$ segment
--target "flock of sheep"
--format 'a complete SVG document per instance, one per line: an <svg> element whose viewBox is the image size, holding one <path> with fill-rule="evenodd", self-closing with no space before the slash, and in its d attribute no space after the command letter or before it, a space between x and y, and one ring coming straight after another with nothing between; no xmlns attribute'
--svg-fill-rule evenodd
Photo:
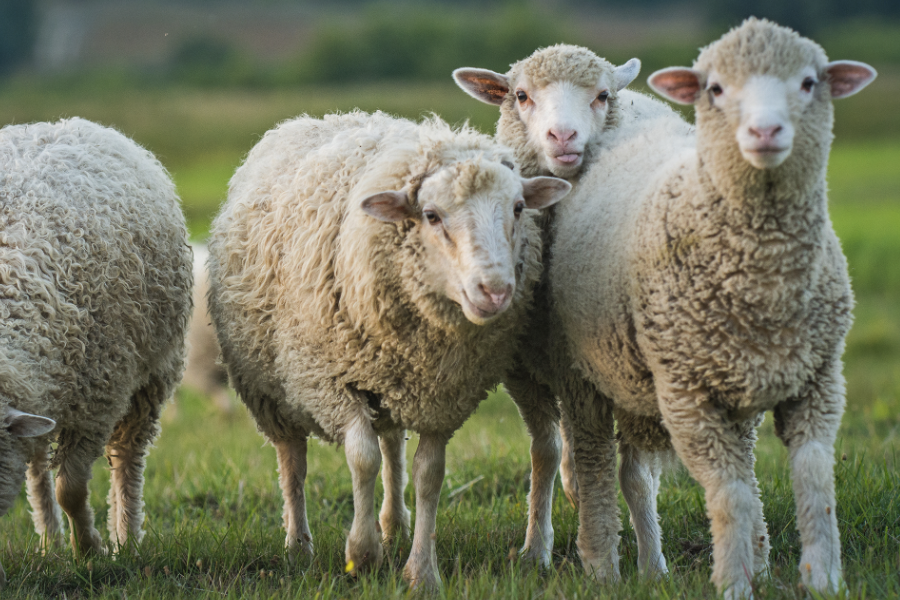
<svg viewBox="0 0 900 600"><path fill-rule="evenodd" d="M876 77L871 66L851 61L829 62L819 45L769 21L750 19L701 51L693 67L666 68L649 76L649 87L668 100L696 106L693 126L662 102L626 89L641 69L636 58L617 68L584 48L561 45L537 51L504 74L467 67L453 74L470 96L501 107L496 139L432 118L416 123L375 112L289 120L264 135L231 180L227 201L212 226L206 271L194 271L182 212L171 180L153 156L117 132L80 119L4 127L0 135L0 516L8 511L24 482L42 544L53 543L63 532L60 508L67 513L76 554L105 551L87 497L92 463L106 451L111 467L109 534L114 551L141 540L143 463L158 430L160 410L181 379L191 304L206 305L192 285L202 280L228 379L277 453L288 553L313 553L304 488L308 436L343 444L352 477L354 518L346 543L346 562L355 573L380 566L384 543L411 534L406 503L405 429L421 434L412 467L416 504L412 549L403 574L413 587L440 587L435 528L447 442L497 383L504 382L531 433L532 476L523 560L545 567L551 563L553 484L561 463L564 490L579 510L578 551L587 573L600 581L619 578L616 472L637 535L639 572L649 578L667 573L656 506L662 455L674 451L705 490L714 544L713 582L726 597L750 596L752 579L767 570L769 543L754 467L755 430L764 411L774 410L777 434L789 449L802 550L799 573L809 589L832 594L843 585L835 502L832 450L845 403L841 356L854 305L844 258L828 217L825 176L832 135L832 100L856 93ZM380 468L386 492L376 517L374 494ZM193 380L205 390L217 389L214 372Z"/></svg>

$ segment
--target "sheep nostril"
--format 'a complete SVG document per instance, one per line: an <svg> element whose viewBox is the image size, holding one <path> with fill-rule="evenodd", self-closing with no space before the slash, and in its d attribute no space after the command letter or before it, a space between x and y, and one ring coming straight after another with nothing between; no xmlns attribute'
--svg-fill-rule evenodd
<svg viewBox="0 0 900 600"><path fill-rule="evenodd" d="M495 288L479 284L479 290L492 305L497 308L502 307L508 299L512 290L512 286L508 285L502 288Z"/></svg>
<svg viewBox="0 0 900 600"><path fill-rule="evenodd" d="M548 137L558 143L565 143L573 140L576 136L577 131L565 129L563 130L557 129L550 129L548 132Z"/></svg>
<svg viewBox="0 0 900 600"><path fill-rule="evenodd" d="M783 130L783 126L778 125L767 127L749 127L748 130L750 134L762 140L772 140L777 134Z"/></svg>

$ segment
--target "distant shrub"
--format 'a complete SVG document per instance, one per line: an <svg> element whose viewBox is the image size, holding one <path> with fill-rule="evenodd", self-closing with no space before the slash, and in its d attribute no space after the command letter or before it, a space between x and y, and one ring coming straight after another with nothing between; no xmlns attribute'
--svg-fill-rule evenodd
<svg viewBox="0 0 900 600"><path fill-rule="evenodd" d="M182 82L203 85L227 85L264 83L264 78L249 57L228 41L212 37L189 38L175 51L169 62L169 70L172 77Z"/></svg>
<svg viewBox="0 0 900 600"><path fill-rule="evenodd" d="M32 0L3 0L0 4L0 74L7 73L31 58L38 24L37 3Z"/></svg>

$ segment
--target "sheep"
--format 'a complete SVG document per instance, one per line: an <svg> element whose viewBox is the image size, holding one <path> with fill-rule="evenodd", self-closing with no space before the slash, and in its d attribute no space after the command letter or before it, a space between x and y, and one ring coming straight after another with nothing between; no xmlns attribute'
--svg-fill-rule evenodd
<svg viewBox="0 0 900 600"><path fill-rule="evenodd" d="M485 69L461 68L453 72L454 79L464 91L480 101L501 106L496 138L513 149L525 175L553 174L576 182L616 138L644 133L657 127L672 130L675 135L690 136L691 126L666 104L648 96L625 88L639 73L640 61L634 58L617 68L585 47L557 45L535 51L531 56L512 65L505 75ZM579 504L571 439L556 399L571 371L566 359L546 353L551 302L545 280L535 291L536 301L517 361L518 365L505 380L505 386L517 405L531 435L532 474L526 540L520 553L522 561L549 567L553 543L551 508L554 479L562 458L562 486L573 507ZM654 453L641 452L629 445L630 435L623 435L619 442L623 459L620 479L638 539L640 572L653 576L667 572L655 505L651 500L659 484L660 460ZM637 430L644 440L652 433L664 442L665 434L656 422L624 417L619 429ZM545 236L550 236L552 210L542 220ZM562 436L562 453L556 431L558 422ZM550 246L545 237L545 263ZM667 444L657 443L654 451L666 448Z"/></svg>
<svg viewBox="0 0 900 600"><path fill-rule="evenodd" d="M556 213L548 275L555 310L554 347L571 358L576 368L601 394L562 394L563 410L572 423L581 503L578 545L586 568L600 578L618 575L617 520L613 518L615 500L611 413L661 420L679 457L705 491L714 544L712 582L728 599L750 595L753 575L767 570L769 544L754 468L755 429L764 410L774 411L776 434L788 447L802 548L800 571L804 585L821 593L837 593L842 579L839 536L834 499L833 445L845 403L841 359L853 304L846 263L828 216L825 173L832 136L833 100L851 95L866 86L877 74L866 64L850 61L829 62L820 45L772 22L751 18L702 50L693 68L672 67L650 75L649 85L667 99L696 106L696 138L654 130L620 140L607 149Z"/></svg>
<svg viewBox="0 0 900 600"><path fill-rule="evenodd" d="M293 556L313 553L305 508L306 445L309 434L344 446L353 481L354 515L344 554L353 573L378 567L383 555L378 523L386 542L409 533L409 512L402 501L405 484L404 429L420 432L413 468L417 507L413 544L403 575L415 587L435 588L440 585L435 548L435 519L444 470L445 444L509 367L519 328L541 270L541 240L531 211L555 204L572 186L563 180L545 177L525 179L513 171L512 153L491 139L468 128L453 130L436 117L419 124L381 114L352 113L315 119L303 115L266 133L231 179L227 202L213 224L210 242L210 309L231 383L277 451L287 545ZM381 459L384 453L385 500L377 523L373 510L374 485Z"/></svg>
<svg viewBox="0 0 900 600"><path fill-rule="evenodd" d="M183 385L201 393L212 401L218 410L224 413L233 413L234 403L227 387L227 372L217 361L220 353L215 331L209 318L206 299L209 287L209 282L206 264L208 257L208 250L205 244L192 244L194 259L193 274L194 278L193 299L194 307L188 333L188 354L183 379Z"/></svg>
<svg viewBox="0 0 900 600"><path fill-rule="evenodd" d="M105 449L111 466L108 532L114 549L141 541L143 512L142 492L145 457L158 431L159 412L181 379L185 333L191 308L191 256L185 224L173 183L152 154L114 130L77 118L55 122L8 126L0 130L0 417L0 517L8 512L25 478L33 519L43 544L53 544L62 534L60 506L69 517L72 547L77 555L105 551L88 500L92 465ZM55 494L53 498L52 468L58 468Z"/></svg>

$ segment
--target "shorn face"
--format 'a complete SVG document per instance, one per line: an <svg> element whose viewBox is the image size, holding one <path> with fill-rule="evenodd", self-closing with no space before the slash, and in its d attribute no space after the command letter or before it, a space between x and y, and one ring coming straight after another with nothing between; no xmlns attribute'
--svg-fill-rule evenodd
<svg viewBox="0 0 900 600"><path fill-rule="evenodd" d="M529 145L536 150L542 167L548 172L559 177L568 178L576 176L584 165L586 145L597 140L603 132L610 106L611 96L628 85L640 71L640 60L632 59L619 67L597 70L595 77L573 81L565 71L557 78L534 80L526 70L513 81L507 76L485 69L463 68L454 71L453 76L458 85L471 96L489 104L502 105L507 94L514 95L513 107L519 119L525 126ZM582 54L586 49L574 48Z"/></svg>
<svg viewBox="0 0 900 600"><path fill-rule="evenodd" d="M465 161L441 168L423 181L414 206L405 191L390 191L373 195L363 200L361 207L368 215L383 221L414 220L423 246L427 286L460 305L467 320L478 325L486 324L504 312L511 304L517 284L515 268L521 254L523 223L526 209L542 209L554 204L564 197L572 187L567 181L549 177L523 178L513 172L507 165L482 159Z"/></svg>

